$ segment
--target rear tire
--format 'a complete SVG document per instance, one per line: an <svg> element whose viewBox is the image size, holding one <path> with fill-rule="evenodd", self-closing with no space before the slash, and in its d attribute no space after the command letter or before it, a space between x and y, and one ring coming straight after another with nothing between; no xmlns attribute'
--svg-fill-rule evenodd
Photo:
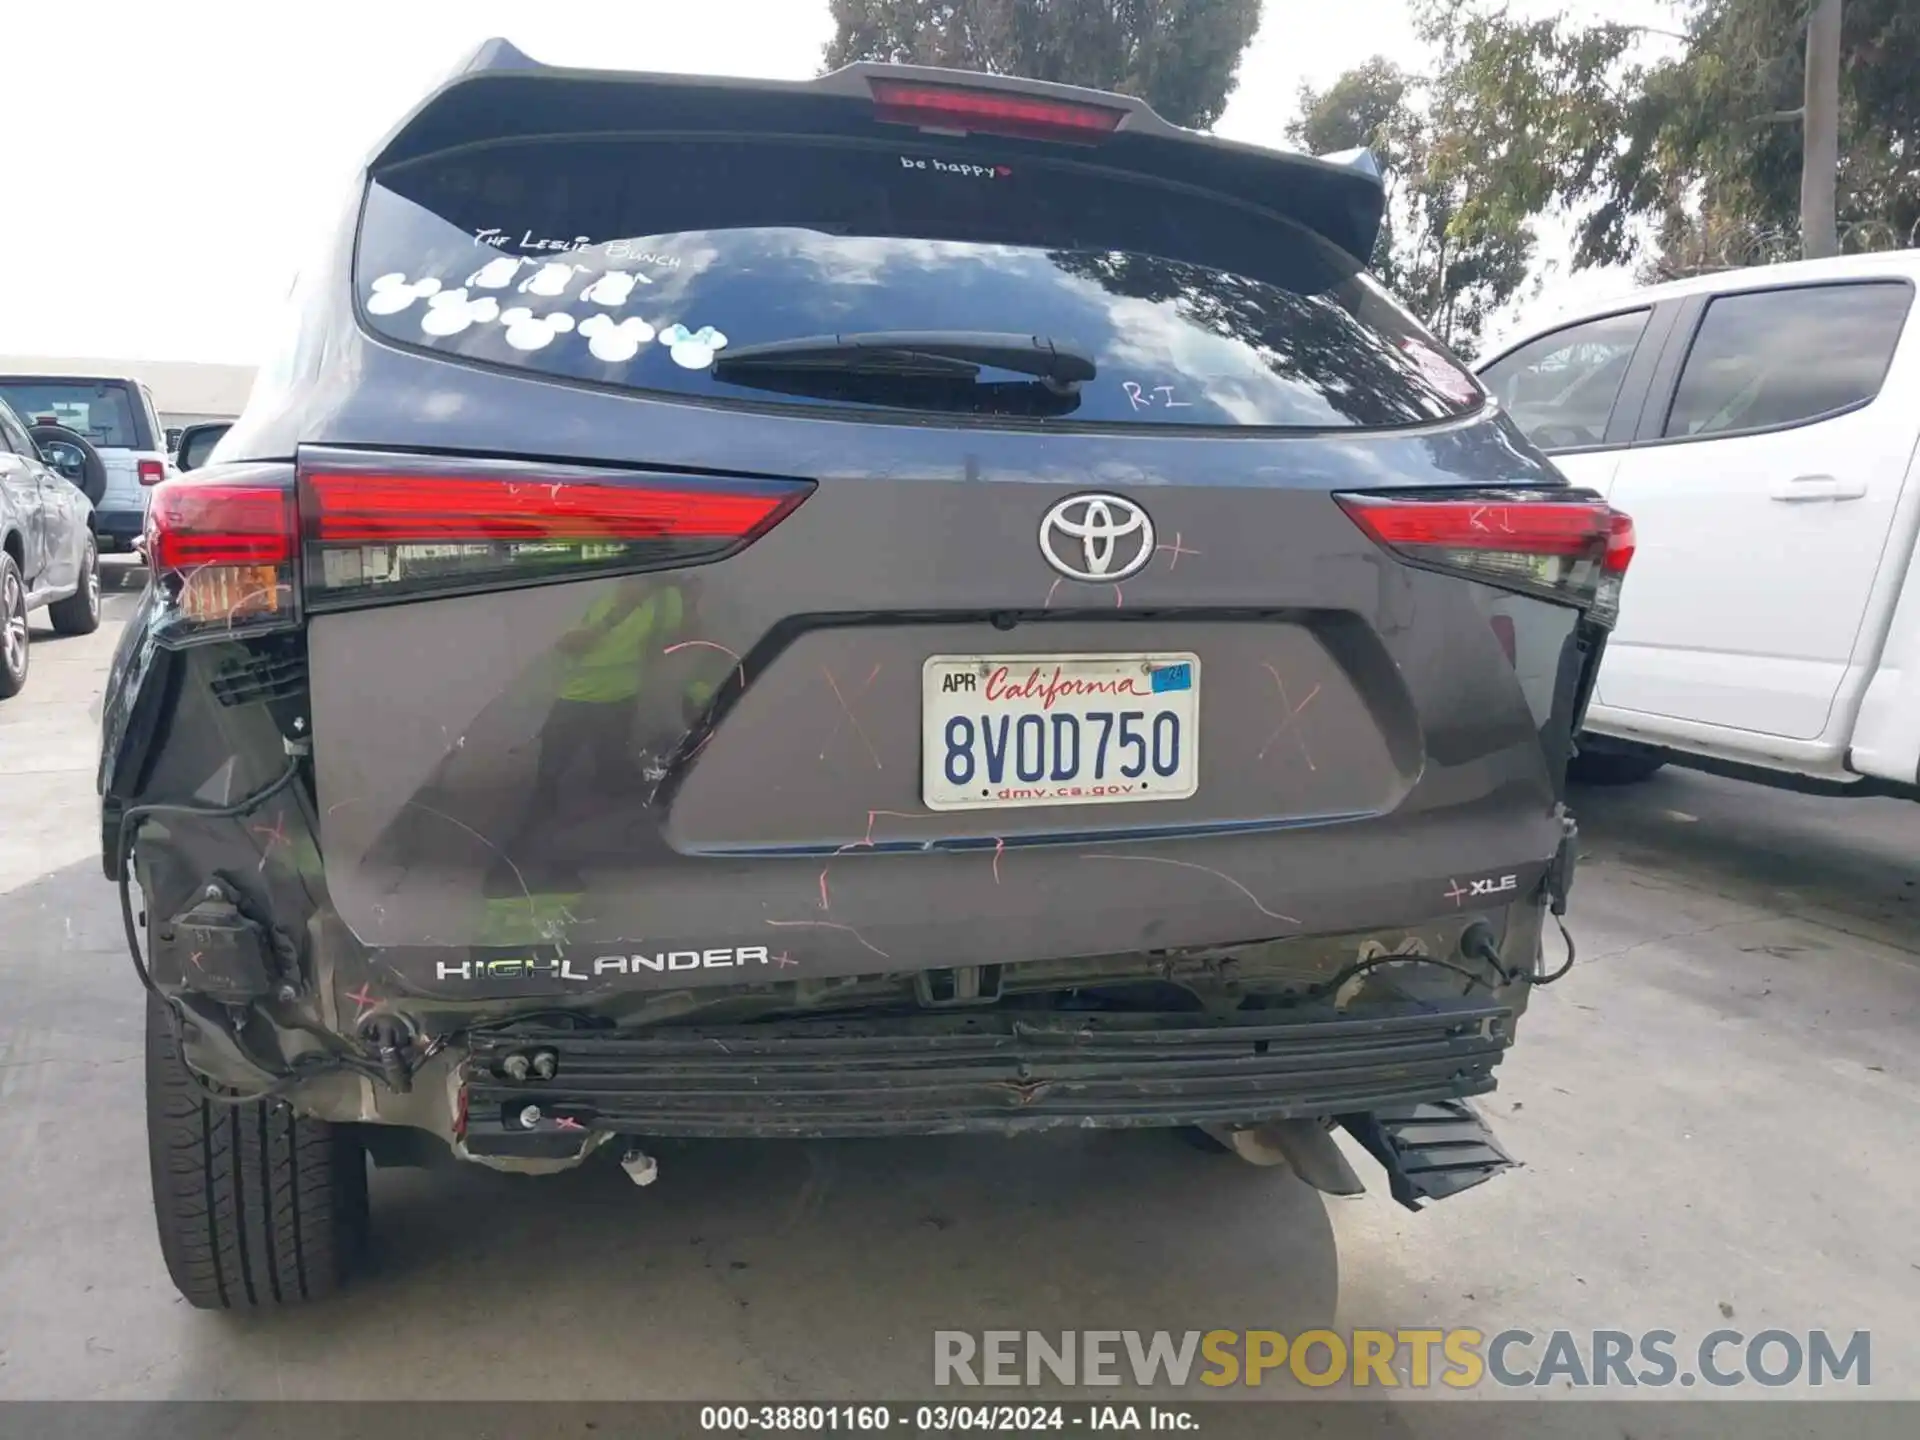
<svg viewBox="0 0 1920 1440"><path fill-rule="evenodd" d="M365 1150L345 1129L297 1115L283 1101L220 1104L207 1099L184 1063L164 1002L149 995L146 1037L146 1095L153 1198L161 1250L169 1275L184 1298L201 1309L259 1309L293 1305L320 1298L342 1285L363 1247L367 1222L367 1172Z"/></svg>
<svg viewBox="0 0 1920 1440"><path fill-rule="evenodd" d="M0 551L0 700L19 694L26 681L29 665L29 631L25 601L25 586L18 566L10 553Z"/></svg>
<svg viewBox="0 0 1920 1440"><path fill-rule="evenodd" d="M90 536L86 543L82 561L78 587L73 595L48 607L48 616L55 631L61 635L76 636L92 633L98 629L100 621L100 568L96 545Z"/></svg>
<svg viewBox="0 0 1920 1440"><path fill-rule="evenodd" d="M1657 756L1617 751L1585 751L1573 757L1569 764L1568 777L1573 783L1595 786L1619 786L1644 782L1666 765L1665 760Z"/></svg>

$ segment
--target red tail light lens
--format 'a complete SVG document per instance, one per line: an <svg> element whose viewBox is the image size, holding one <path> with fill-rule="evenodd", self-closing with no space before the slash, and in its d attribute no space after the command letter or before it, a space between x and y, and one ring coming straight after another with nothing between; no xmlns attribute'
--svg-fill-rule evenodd
<svg viewBox="0 0 1920 1440"><path fill-rule="evenodd" d="M519 481L320 472L305 477L316 503L314 538L323 544L437 541L526 542L687 540L730 544L757 533L788 499L784 494L690 491L654 486L535 478Z"/></svg>
<svg viewBox="0 0 1920 1440"><path fill-rule="evenodd" d="M1604 563L1605 572L1614 575L1624 575L1629 566L1637 547L1636 533L1632 519L1623 512L1611 511L1607 551Z"/></svg>
<svg viewBox="0 0 1920 1440"><path fill-rule="evenodd" d="M299 474L288 465L226 465L170 479L154 489L147 520L146 554L167 606L161 633L174 644L295 624L302 607L318 609L710 562L743 549L793 511L814 488L806 481L634 473L566 466L530 468L511 462L375 455L323 450L303 452Z"/></svg>
<svg viewBox="0 0 1920 1440"><path fill-rule="evenodd" d="M1344 495L1335 497L1342 508L1375 542L1420 565L1459 574L1497 586L1587 607L1609 621L1617 605L1618 583L1633 555L1632 521L1587 492L1482 491L1469 494Z"/></svg>
<svg viewBox="0 0 1920 1440"><path fill-rule="evenodd" d="M142 459L137 462L138 483L143 486L157 486L165 480L165 467L161 461L149 459Z"/></svg>
<svg viewBox="0 0 1920 1440"><path fill-rule="evenodd" d="M274 628L294 619L293 569L298 543L291 468L283 466L251 466L167 480L153 490L146 522L145 555L168 608L161 625L169 638L177 640Z"/></svg>
<svg viewBox="0 0 1920 1440"><path fill-rule="evenodd" d="M291 563L296 550L292 492L284 487L246 484L218 485L179 479L157 487L148 511L148 561L158 570L185 571L207 566Z"/></svg>
<svg viewBox="0 0 1920 1440"><path fill-rule="evenodd" d="M1092 143L1115 131L1127 112L1115 107L1000 91L877 78L871 82L876 118L882 122L912 125L922 128Z"/></svg>
<svg viewBox="0 0 1920 1440"><path fill-rule="evenodd" d="M528 467L504 461L462 461L320 452L303 457L300 482L305 531L305 589L312 605L404 598L410 595L711 562L745 547L783 519L812 492L810 482L623 472L571 466Z"/></svg>

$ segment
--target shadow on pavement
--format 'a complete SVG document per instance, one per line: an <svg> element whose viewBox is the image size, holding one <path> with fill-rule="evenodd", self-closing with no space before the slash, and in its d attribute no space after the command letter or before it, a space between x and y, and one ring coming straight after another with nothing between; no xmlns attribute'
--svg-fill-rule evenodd
<svg viewBox="0 0 1920 1440"><path fill-rule="evenodd" d="M1850 800L1799 795L1753 784L1669 769L1636 786L1575 788L1568 801L1581 823L1583 858L1623 861L1656 877L1668 876L1771 911L1803 915L1920 955L1920 803L1885 798Z"/></svg>
<svg viewBox="0 0 1920 1440"><path fill-rule="evenodd" d="M0 1021L0 1114L1 1294L36 1296L35 1305L0 1307L0 1394L130 1398L850 1398L931 1393L934 1330L1308 1328L1334 1323L1339 1283L1334 1237L1323 1199L1286 1173L1195 1150L1170 1133L1070 1132L1015 1140L964 1138L842 1142L683 1142L657 1147L661 1178L643 1191L625 1178L609 1152L574 1174L535 1179L461 1168L374 1173L372 1263L343 1295L310 1309L245 1317L194 1313L176 1299L161 1267L151 1224L142 1110L140 995L123 947L112 890L92 860L66 867L0 897L0 970L8 1002Z"/></svg>

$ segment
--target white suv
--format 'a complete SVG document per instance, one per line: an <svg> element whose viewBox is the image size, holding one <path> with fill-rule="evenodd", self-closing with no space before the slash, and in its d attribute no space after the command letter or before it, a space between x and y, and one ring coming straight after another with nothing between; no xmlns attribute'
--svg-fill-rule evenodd
<svg viewBox="0 0 1920 1440"><path fill-rule="evenodd" d="M174 473L150 391L143 383L130 377L35 374L0 374L0 394L29 425L49 421L80 433L100 452L106 474L102 493L87 495L94 502L93 522L99 553L131 552L142 537L151 488Z"/></svg>
<svg viewBox="0 0 1920 1440"><path fill-rule="evenodd" d="M1634 780L1671 761L1819 793L1920 795L1920 324L1913 317L1920 250L1725 272L1648 289L1561 319L1481 366L1483 384L1573 482L1593 488L1634 519L1639 547L1587 717L1579 766L1591 779Z"/></svg>

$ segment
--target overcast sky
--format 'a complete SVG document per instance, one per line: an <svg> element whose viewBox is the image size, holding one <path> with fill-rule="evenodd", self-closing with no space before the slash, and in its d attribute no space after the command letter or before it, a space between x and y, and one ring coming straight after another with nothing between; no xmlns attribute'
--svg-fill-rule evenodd
<svg viewBox="0 0 1920 1440"><path fill-rule="evenodd" d="M503 35L538 60L558 64L798 78L816 73L830 29L825 0L623 0L588 7L491 0L298 0L282 6L220 0L169 0L169 4L115 7L111 21L51 29L44 52L12 57L4 98L12 185L0 228L0 353L254 362L315 226L331 218L366 151L398 117L487 36ZM1404 0L1269 0L1219 132L1249 142L1282 145L1301 82L1322 86L1374 53L1420 62ZM1590 0L1573 8L1656 19L1663 0ZM1617 277L1584 277L1574 288L1553 284L1547 304L1622 285Z"/></svg>

